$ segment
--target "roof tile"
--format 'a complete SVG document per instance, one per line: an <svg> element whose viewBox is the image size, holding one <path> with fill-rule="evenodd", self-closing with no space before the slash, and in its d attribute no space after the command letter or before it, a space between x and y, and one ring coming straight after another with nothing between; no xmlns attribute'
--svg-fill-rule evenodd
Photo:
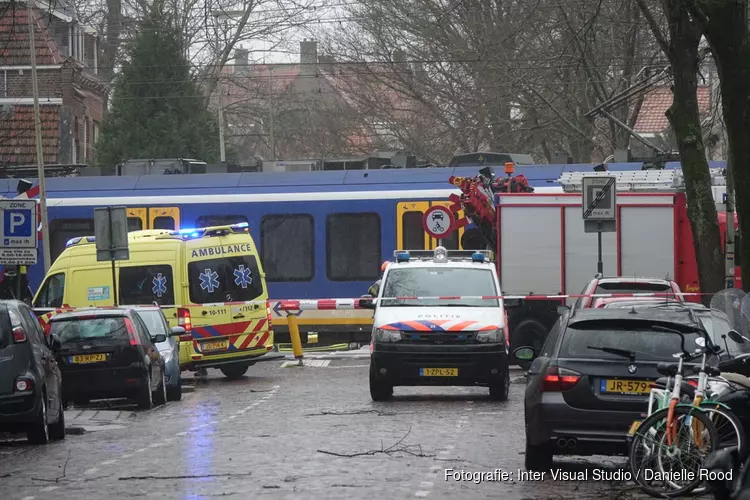
<svg viewBox="0 0 750 500"><path fill-rule="evenodd" d="M37 161L34 117L33 106L23 105L12 106L9 113L3 113L0 109L0 164L5 163L23 165L33 164ZM59 147L60 143L59 132L60 120L59 109L58 105L44 105L39 107L42 127L43 157L45 164L58 164Z"/></svg>
<svg viewBox="0 0 750 500"><path fill-rule="evenodd" d="M0 65L6 66L23 65L30 65L31 57L28 24L28 11L26 6L18 2L10 2L8 3L0 3ZM36 63L42 65L61 64L65 58L48 32L49 16L36 9L35 39L36 55Z"/></svg>
<svg viewBox="0 0 750 500"><path fill-rule="evenodd" d="M646 94L644 101L634 127L634 130L638 133L663 133L669 129L670 125L666 113L672 103L673 95L669 86L661 86ZM710 90L708 86L698 86L698 104L701 115L708 113L710 109Z"/></svg>

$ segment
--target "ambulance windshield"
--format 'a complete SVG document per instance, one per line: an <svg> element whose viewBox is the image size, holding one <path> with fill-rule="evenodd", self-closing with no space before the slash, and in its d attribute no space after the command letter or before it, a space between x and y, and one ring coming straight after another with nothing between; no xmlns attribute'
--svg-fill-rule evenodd
<svg viewBox="0 0 750 500"><path fill-rule="evenodd" d="M492 271L485 269L452 268L440 266L436 267L393 269L387 275L382 296L385 300L380 303L381 307L495 307L499 305L498 299L482 299L481 296L495 296L499 295L495 285ZM403 297L472 297L470 298L432 299L412 299Z"/></svg>

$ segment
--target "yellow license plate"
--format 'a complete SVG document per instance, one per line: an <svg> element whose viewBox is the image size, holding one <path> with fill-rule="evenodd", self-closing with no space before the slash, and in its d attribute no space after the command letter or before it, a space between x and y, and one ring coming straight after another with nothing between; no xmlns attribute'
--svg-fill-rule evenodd
<svg viewBox="0 0 750 500"><path fill-rule="evenodd" d="M453 377L458 376L458 368L420 368L420 376L426 376L449 377Z"/></svg>
<svg viewBox="0 0 750 500"><path fill-rule="evenodd" d="M606 379L601 382L601 392L604 393L627 394L649 394L652 386L652 382L644 380L618 380Z"/></svg>
<svg viewBox="0 0 750 500"><path fill-rule="evenodd" d="M631 425L631 426L628 432L628 437L633 437L637 431L641 423L641 421L634 421Z"/></svg>
<svg viewBox="0 0 750 500"><path fill-rule="evenodd" d="M205 342L201 343L201 350L204 352L211 352L222 351L227 350L229 346L229 340L223 340L225 341Z"/></svg>
<svg viewBox="0 0 750 500"><path fill-rule="evenodd" d="M78 355L72 356L72 363L77 364L82 364L91 363L102 362L106 361L106 354L90 354L86 355Z"/></svg>

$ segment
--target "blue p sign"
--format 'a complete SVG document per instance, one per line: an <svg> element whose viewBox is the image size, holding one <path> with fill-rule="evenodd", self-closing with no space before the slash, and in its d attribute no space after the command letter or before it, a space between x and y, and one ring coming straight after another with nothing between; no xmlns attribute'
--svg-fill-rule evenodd
<svg viewBox="0 0 750 500"><path fill-rule="evenodd" d="M6 209L4 212L4 232L6 237L30 237L32 234L32 222L31 211L27 210L18 210Z"/></svg>

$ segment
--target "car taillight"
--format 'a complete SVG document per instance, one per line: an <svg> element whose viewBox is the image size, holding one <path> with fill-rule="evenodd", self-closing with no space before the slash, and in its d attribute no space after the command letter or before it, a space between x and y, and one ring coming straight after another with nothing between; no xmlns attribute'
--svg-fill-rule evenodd
<svg viewBox="0 0 750 500"><path fill-rule="evenodd" d="M31 379L25 378L17 378L15 384L15 388L16 392L31 392L33 389L33 383Z"/></svg>
<svg viewBox="0 0 750 500"><path fill-rule="evenodd" d="M558 367L549 367L544 377L542 390L545 392L555 392L566 391L573 388L578 383L581 378L581 374L572 370Z"/></svg>
<svg viewBox="0 0 750 500"><path fill-rule="evenodd" d="M124 320L128 334L130 345L140 345L140 339L136 332L133 324L129 318L125 318Z"/></svg>
<svg viewBox="0 0 750 500"><path fill-rule="evenodd" d="M193 340L192 332L191 317L190 310L187 308L177 308L178 326L185 328L185 334L179 336L179 340L182 342L189 342Z"/></svg>
<svg viewBox="0 0 750 500"><path fill-rule="evenodd" d="M272 329L272 316L271 312L270 301L266 301L267 317L267 326L269 330Z"/></svg>
<svg viewBox="0 0 750 500"><path fill-rule="evenodd" d="M19 343L26 342L27 339L26 334L23 328L19 326L20 327L16 327L12 330L14 342Z"/></svg>

